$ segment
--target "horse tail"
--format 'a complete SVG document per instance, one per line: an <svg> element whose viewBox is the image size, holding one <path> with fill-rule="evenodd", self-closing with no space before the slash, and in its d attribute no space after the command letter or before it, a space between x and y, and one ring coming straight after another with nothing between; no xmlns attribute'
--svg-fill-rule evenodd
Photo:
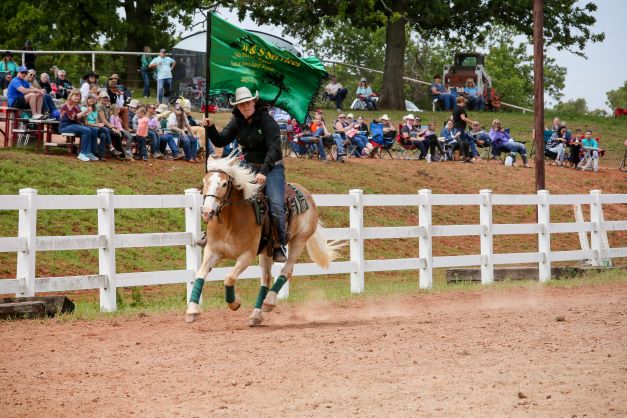
<svg viewBox="0 0 627 418"><path fill-rule="evenodd" d="M330 263L339 256L339 249L347 244L336 241L327 242L324 236L324 228L319 221L315 233L307 240L306 245L307 251L312 260L317 264L325 269L329 267Z"/></svg>

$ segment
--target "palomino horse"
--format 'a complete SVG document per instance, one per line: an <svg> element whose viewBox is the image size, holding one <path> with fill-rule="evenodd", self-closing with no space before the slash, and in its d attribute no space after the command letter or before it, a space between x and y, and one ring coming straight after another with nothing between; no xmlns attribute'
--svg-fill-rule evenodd
<svg viewBox="0 0 627 418"><path fill-rule="evenodd" d="M224 280L226 302L231 310L238 310L242 302L234 287L236 279L253 261L257 253L262 231L258 224L249 199L257 193L259 186L255 183L255 174L249 169L241 167L237 158L230 157L217 160L208 160L208 171L203 180L203 192L204 198L202 210L203 219L207 224L207 243L205 247L201 266L197 273L196 279L186 314L186 322L194 322L200 314L199 301L205 278L214 266L222 259L235 259L236 263ZM253 327L262 323L262 311L269 312L276 306L277 294L286 281L290 279L293 271L293 266L305 247L313 261L326 269L337 254L336 250L341 246L334 242L327 244L322 234L322 228L319 224L317 208L309 192L300 185L292 184L305 195L309 209L297 216L293 216L289 231L288 258L273 286L269 289L273 260L263 250L259 255L259 263L261 270L261 285L254 309L248 323Z"/></svg>

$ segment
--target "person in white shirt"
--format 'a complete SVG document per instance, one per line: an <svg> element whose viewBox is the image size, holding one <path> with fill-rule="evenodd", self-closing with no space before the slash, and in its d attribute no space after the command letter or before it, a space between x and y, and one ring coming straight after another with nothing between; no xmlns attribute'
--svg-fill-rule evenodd
<svg viewBox="0 0 627 418"><path fill-rule="evenodd" d="M325 87L325 92L329 98L331 100L335 101L336 105L337 111L341 111L343 102L348 92L348 89L343 87L337 80L335 76L331 76L331 80Z"/></svg>
<svg viewBox="0 0 627 418"><path fill-rule="evenodd" d="M80 88L81 98L81 102L85 102L87 97L90 93L90 87L93 83L97 85L97 80L100 76L92 71L90 71L82 77L83 82Z"/></svg>
<svg viewBox="0 0 627 418"><path fill-rule="evenodd" d="M173 58L166 56L166 50L161 48L159 55L152 60L149 65L149 68L156 70L157 76L157 95L159 104L163 102L164 90L166 88L170 91L172 87L172 71L176 65L176 61Z"/></svg>

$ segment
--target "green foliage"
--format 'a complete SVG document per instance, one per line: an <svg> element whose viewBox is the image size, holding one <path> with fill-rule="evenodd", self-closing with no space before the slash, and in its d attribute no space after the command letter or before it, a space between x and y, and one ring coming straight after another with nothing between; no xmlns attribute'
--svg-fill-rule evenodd
<svg viewBox="0 0 627 418"><path fill-rule="evenodd" d="M579 99L570 100L566 102L561 102L555 105L554 112L561 114L565 114L569 115L576 114L584 115L588 113L588 109L586 101L584 98L577 98Z"/></svg>
<svg viewBox="0 0 627 418"><path fill-rule="evenodd" d="M606 102L611 109L622 108L627 108L627 81L625 81L623 86L616 89L617 90L612 90L607 92L607 102Z"/></svg>

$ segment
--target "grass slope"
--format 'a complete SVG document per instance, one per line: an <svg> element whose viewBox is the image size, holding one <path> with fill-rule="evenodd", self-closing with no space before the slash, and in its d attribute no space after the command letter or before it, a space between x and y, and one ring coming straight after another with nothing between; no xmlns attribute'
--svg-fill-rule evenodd
<svg viewBox="0 0 627 418"><path fill-rule="evenodd" d="M490 189L497 193L534 193L534 170L482 162L470 165L457 163L426 163L422 161L378 160L351 160L343 164L289 158L286 163L288 180L302 184L314 193L345 193L354 188L362 188L365 193L406 194L428 187L435 193L477 193L482 189ZM34 187L41 194L94 194L98 188L113 188L117 194L180 194L187 188L198 186L204 173L202 166L169 161L84 163L64 154L44 155L28 149L0 149L0 194L17 194L21 188ZM551 166L547 167L547 185L551 193L587 193L592 189L600 189L607 193L627 193L627 175L616 170L619 151L622 159L622 132L626 131L627 119L580 118L570 121L569 126L591 127L604 138L603 146L611 150L602 162L602 173L583 173ZM142 248L117 250L117 272L166 270L184 268L184 247L179 247ZM183 209L146 210L120 210L116 212L116 232L121 233L140 233L184 230ZM98 271L97 250L38 252L37 277L83 274L92 274ZM39 211L37 235L66 235L95 234L97 230L96 211L70 210L66 211ZM366 208L366 226L417 225L417 210L410 208L386 207L382 208ZM412 257L418 252L416 240L374 240L366 242L366 255L368 259ZM479 254L479 237L442 237L434 239L434 255ZM433 217L435 224L471 224L479 222L479 207L450 206L436 208ZM182 286L162 287L140 291L127 291L127 305L143 306L142 297L157 295L154 299L166 304L179 303L184 294ZM371 290L379 280L384 290L392 281L400 289L415 288L417 278L415 273L398 274L378 273L368 275L367 288ZM535 207L496 207L494 215L495 223L535 222ZM495 252L535 251L536 236L495 237ZM499 117L517 138L531 138L532 115L501 113ZM327 226L348 226L348 208L321 208L322 219ZM17 211L0 211L0 237L17 236ZM0 253L0 278L16 277L16 254ZM553 250L579 249L577 234L562 234L552 238ZM627 205L606 205L605 212L606 220L627 220ZM346 277L310 278L316 286L348 288ZM574 220L572 207L553 207L551 215L553 221L570 222ZM610 233L611 246L627 246L627 233ZM440 113L424 113L423 121L434 119L439 125L447 115ZM229 114L220 114L215 117L218 125L225 123ZM486 125L494 115L478 114L480 121ZM394 121L400 120L403 112L387 112ZM221 300L220 286L216 286L216 303ZM327 111L327 119L332 119L336 112ZM94 301L93 292L85 292L89 299ZM251 291L257 285L248 280ZM437 272L438 280L442 280L443 272Z"/></svg>

